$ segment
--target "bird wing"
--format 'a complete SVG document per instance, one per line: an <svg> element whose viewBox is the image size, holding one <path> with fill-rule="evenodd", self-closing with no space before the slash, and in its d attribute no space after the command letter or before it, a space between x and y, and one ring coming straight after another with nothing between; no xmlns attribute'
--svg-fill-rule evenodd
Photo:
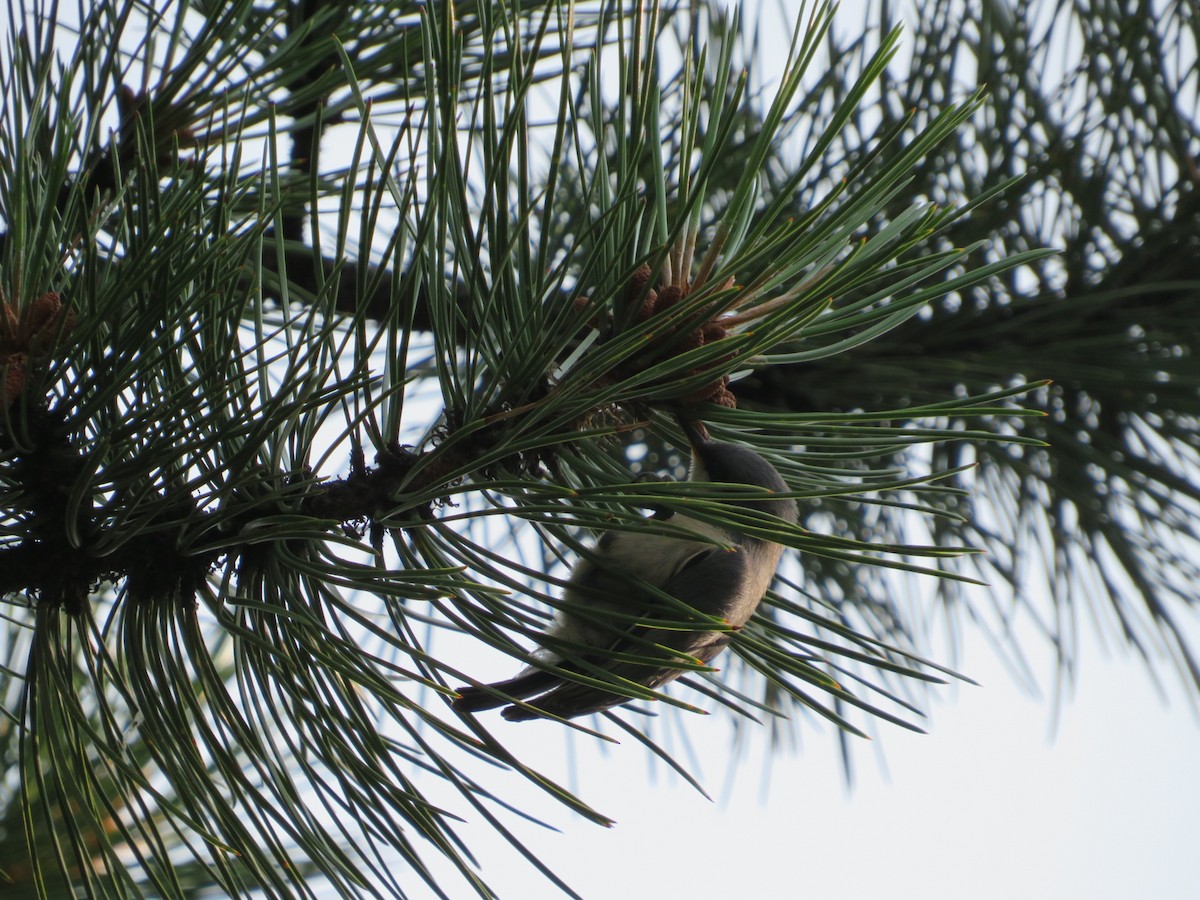
<svg viewBox="0 0 1200 900"><path fill-rule="evenodd" d="M624 683L657 689L680 675L682 671L669 664L683 655L707 664L729 643L730 636L728 632L694 631L639 626L614 644L612 649L641 657L662 656L661 664L603 657L582 657L589 665L564 663L559 668L617 685ZM693 606L701 613L724 617L746 604L742 596L749 581L745 551L713 548L698 555L663 586L665 592ZM601 711L627 702L630 697L593 684L551 676L557 685L527 706L510 706L502 712L506 720L521 721L546 716L568 718ZM512 694L515 699L524 699L539 693L540 687L522 695ZM702 604L696 598L714 598L719 602ZM663 612L660 603L657 612L660 618Z"/></svg>

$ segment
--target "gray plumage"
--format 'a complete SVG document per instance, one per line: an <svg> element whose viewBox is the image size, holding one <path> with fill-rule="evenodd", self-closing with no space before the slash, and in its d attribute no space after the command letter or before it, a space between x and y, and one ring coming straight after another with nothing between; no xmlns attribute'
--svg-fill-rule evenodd
<svg viewBox="0 0 1200 900"><path fill-rule="evenodd" d="M605 647L644 659L640 661L588 656L582 648L565 658L550 650L547 663L598 681L630 682L655 691L682 673L671 664L683 657L707 664L722 651L732 637L728 631L691 631L677 626L689 619L687 612L638 587L627 575L635 575L699 613L721 619L737 630L748 621L772 582L782 551L782 546L678 514L670 522L716 539L732 548L660 534L614 531L603 534L593 553L576 563L564 593L565 607L548 633L550 645L561 641L589 647ZM475 713L507 704L514 700L528 700L532 708L510 705L502 712L506 719L517 721L549 716L567 718L602 711L629 701L627 696L566 678L541 668L530 668L510 679L483 687L461 687L454 708ZM743 446L709 441L685 423L693 447L691 481L755 485L778 493L788 488L776 469L759 454ZM794 499L731 500L731 505L772 514L792 524L798 517ZM623 617L633 616L643 622L657 620L675 627L629 626ZM645 658L662 657L661 667L647 663Z"/></svg>

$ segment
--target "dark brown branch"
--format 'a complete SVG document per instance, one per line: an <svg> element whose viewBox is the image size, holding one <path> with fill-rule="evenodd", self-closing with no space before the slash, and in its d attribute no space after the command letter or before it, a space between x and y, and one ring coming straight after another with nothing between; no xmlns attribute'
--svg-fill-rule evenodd
<svg viewBox="0 0 1200 900"><path fill-rule="evenodd" d="M200 509L191 495L181 490L159 495L160 513L143 531L103 556L93 551L99 531L93 506L85 501L73 515L68 502L89 467L85 452L70 443L62 417L54 408L27 411L28 427L17 442L0 427L0 447L14 458L8 479L18 485L22 507L9 513L26 521L26 538L0 547L0 595L27 593L36 601L77 615L100 583L124 581L131 600L149 602L172 600L192 606L204 577L223 559L232 561L241 571L264 551L260 542L232 543L198 555L183 552L185 533L194 536L213 513ZM415 483L408 478L424 455L394 445L377 453L375 467L367 467L357 451L348 477L323 482L306 475L291 484L303 497L298 511L317 520L374 524L382 512L393 510L401 490L423 495L449 481L451 474L469 468L492 441L503 439L504 423L481 429L423 469ZM218 526L237 534L255 522L286 513L295 514L294 495L263 482L262 487L277 499L265 502L246 493L245 512ZM428 506L416 511L419 519L433 515ZM121 512L109 508L106 518ZM72 532L82 539L73 543Z"/></svg>

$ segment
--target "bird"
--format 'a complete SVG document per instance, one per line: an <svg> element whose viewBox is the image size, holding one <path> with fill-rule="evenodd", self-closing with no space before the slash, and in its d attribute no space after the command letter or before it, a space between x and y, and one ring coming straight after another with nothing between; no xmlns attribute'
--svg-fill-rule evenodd
<svg viewBox="0 0 1200 900"><path fill-rule="evenodd" d="M631 696L601 687L605 681L629 682L654 691L681 675L680 662L708 665L730 643L732 633L746 624L770 587L784 548L777 543L674 512L669 521L719 543L646 531L616 530L603 533L592 550L576 563L564 589L564 603L539 654L543 666L529 667L512 678L488 684L458 687L452 705L458 712L475 713L503 706L502 717L513 722L549 718L567 719L607 710L628 702ZM789 490L776 468L756 451L738 444L715 441L697 423L680 420L691 447L690 481L756 486L778 494ZM731 506L773 515L790 524L796 524L798 513L794 498L759 497L729 500ZM721 620L729 626L721 631L687 629L688 611ZM636 577L680 602L674 605L637 584ZM589 684L562 676L563 669L590 679ZM587 648L607 648L612 652L589 657Z"/></svg>

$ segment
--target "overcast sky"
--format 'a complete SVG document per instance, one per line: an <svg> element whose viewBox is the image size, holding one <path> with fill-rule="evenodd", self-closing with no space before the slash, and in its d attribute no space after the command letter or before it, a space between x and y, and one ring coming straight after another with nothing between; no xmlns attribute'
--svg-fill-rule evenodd
<svg viewBox="0 0 1200 900"><path fill-rule="evenodd" d="M565 812L551 817L566 833L525 831L539 855L588 899L714 897L740 892L747 898L923 898L927 900L1133 900L1194 900L1200 893L1200 722L1176 683L1160 698L1142 668L1127 658L1106 660L1090 637L1081 649L1082 668L1075 696L1064 705L1054 735L1050 701L1022 694L979 639L968 642L966 670L983 684L950 691L934 708L927 736L885 726L878 748L887 764L886 777L872 747L859 741L856 787L845 788L832 734L810 733L801 752L775 758L764 797L760 746L742 756L731 800L711 803L660 767L648 778L647 754L630 741L601 755L577 740L576 784L583 798L619 821L612 830L570 820ZM484 875L505 896L530 900L563 896L507 849L493 844L484 854ZM511 724L513 743L527 761L552 773L566 773L561 725ZM729 758L727 731L717 716L690 724L697 745L712 736L701 767L711 794L720 797Z"/></svg>
<svg viewBox="0 0 1200 900"><path fill-rule="evenodd" d="M761 743L740 755L734 790L725 791L731 744L724 716L687 723L700 753L702 781L718 802L707 801L629 740L614 749L563 736L561 726L545 722L495 727L526 763L567 781L582 797L619 822L607 830L542 807L564 834L522 831L540 857L587 898L630 900L732 896L832 900L882 897L933 900L1196 900L1200 891L1200 717L1176 679L1156 688L1143 666L1121 653L1107 654L1081 613L1078 682L1055 715L1053 658L1032 631L1021 639L1045 690L1040 698L1023 693L977 635L968 635L960 669L982 685L947 688L934 695L927 736L884 725L875 746L858 741L855 787L846 789L832 729L807 730L801 751L775 757L765 776ZM506 847L483 839L484 877L505 896L533 900L563 896ZM847 0L837 15L840 26L865 21L862 0ZM1191 646L1200 647L1200 623L1193 621Z"/></svg>

